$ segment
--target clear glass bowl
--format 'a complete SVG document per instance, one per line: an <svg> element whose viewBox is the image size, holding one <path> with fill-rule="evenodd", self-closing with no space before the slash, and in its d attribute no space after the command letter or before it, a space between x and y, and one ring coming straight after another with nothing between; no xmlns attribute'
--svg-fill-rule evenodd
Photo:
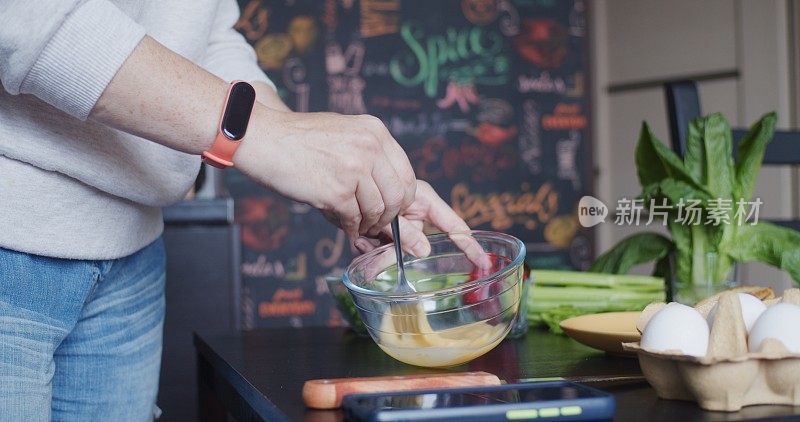
<svg viewBox="0 0 800 422"><path fill-rule="evenodd" d="M354 305L371 337L390 356L408 364L430 367L444 367L462 364L482 355L496 346L508 333L517 317L523 292L523 262L525 254L524 243L512 236L494 232L474 231L469 233L428 235L432 250L429 256L418 258L404 253L404 263L407 280L416 288L417 294L394 294L397 270L393 245L385 245L354 260L344 272L343 281L353 298ZM486 252L493 264L490 271L479 271L458 245L471 245L477 252L476 243Z"/></svg>

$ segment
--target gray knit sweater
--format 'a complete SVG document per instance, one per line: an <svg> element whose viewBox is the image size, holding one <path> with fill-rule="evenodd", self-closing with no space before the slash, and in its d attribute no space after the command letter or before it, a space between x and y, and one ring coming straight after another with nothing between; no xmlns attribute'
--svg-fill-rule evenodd
<svg viewBox="0 0 800 422"><path fill-rule="evenodd" d="M0 247L46 256L83 259L110 259L129 255L154 240L163 230L160 207L182 199L191 186L199 168L200 159L92 122L85 121L108 83L145 34L225 80L238 79L269 82L256 63L254 51L232 27L240 14L235 0L45 0L0 0L0 125Z"/></svg>

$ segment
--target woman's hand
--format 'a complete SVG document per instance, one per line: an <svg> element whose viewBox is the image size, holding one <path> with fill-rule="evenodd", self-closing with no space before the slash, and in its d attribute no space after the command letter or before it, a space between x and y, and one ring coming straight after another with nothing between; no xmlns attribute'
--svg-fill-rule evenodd
<svg viewBox="0 0 800 422"><path fill-rule="evenodd" d="M400 213L400 233L403 249L418 257L430 255L431 247L423 230L426 223L435 227L441 232L450 234L467 233L471 229L433 189L427 182L416 180L416 195L412 204ZM490 268L491 264L489 258L475 239L470 236L451 236L451 238L474 264L481 268ZM359 251L365 253L375 249L380 242L363 237L355 239L354 244ZM379 234L386 239L391 239L391 229L389 225L382 227Z"/></svg>
<svg viewBox="0 0 800 422"><path fill-rule="evenodd" d="M233 160L237 168L257 182L285 196L320 209L326 217L353 238L363 235L375 236L402 210L408 209L414 201L417 183L407 156L379 119L371 116L351 116L332 113L296 113L276 110L256 105L247 134L236 153Z"/></svg>

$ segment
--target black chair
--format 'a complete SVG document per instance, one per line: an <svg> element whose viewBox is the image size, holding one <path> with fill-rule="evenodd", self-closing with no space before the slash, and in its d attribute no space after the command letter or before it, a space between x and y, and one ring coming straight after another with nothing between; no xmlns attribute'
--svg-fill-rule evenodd
<svg viewBox="0 0 800 422"><path fill-rule="evenodd" d="M686 149L686 133L691 120L702 115L698 90L695 81L679 81L664 84L669 120L669 125L672 148L678 156L683 157ZM767 165L800 165L800 131L794 131L776 130L773 139L766 148L763 163ZM747 134L747 129L733 128L733 149L735 155L738 143ZM773 223L800 231L800 220L769 220Z"/></svg>

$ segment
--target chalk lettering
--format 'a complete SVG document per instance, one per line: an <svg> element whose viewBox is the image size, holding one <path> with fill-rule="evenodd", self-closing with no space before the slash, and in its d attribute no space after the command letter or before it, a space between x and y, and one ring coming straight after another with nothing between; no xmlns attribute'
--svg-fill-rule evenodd
<svg viewBox="0 0 800 422"><path fill-rule="evenodd" d="M270 317L282 317L294 315L311 315L315 313L316 309L316 305L314 301L308 300L302 300L304 301L282 302L277 303L265 302L259 303L258 310L259 316L263 318Z"/></svg>
<svg viewBox="0 0 800 422"><path fill-rule="evenodd" d="M519 147L520 157L526 164L530 172L535 175L539 174L542 170L541 156L542 154L542 146L539 122L539 113L537 104L532 100L527 100L523 102L523 122L521 132L519 138Z"/></svg>
<svg viewBox="0 0 800 422"><path fill-rule="evenodd" d="M447 28L444 35L427 35L423 28L412 22L401 24L400 35L408 49L394 56L389 63L389 71L394 81L403 86L412 87L422 85L425 94L430 98L437 96L440 80L454 80L464 84L471 82L488 85L498 85L506 82L509 65L508 58L502 54L503 46L503 37L498 33L479 27L465 29Z"/></svg>
<svg viewBox="0 0 800 422"><path fill-rule="evenodd" d="M521 93L537 92L546 93L558 93L563 94L567 89L564 79L560 77L552 78L548 71L544 71L537 77L531 77L524 75L520 75L518 78L518 88Z"/></svg>
<svg viewBox="0 0 800 422"><path fill-rule="evenodd" d="M454 210L472 227L487 224L494 230L507 230L516 225L521 225L530 230L536 229L539 225L547 222L558 212L558 194L549 182L542 184L536 192L530 192L527 185L523 183L522 192L506 192L482 194L472 193L467 185L463 183L457 183L451 191L451 204Z"/></svg>
<svg viewBox="0 0 800 422"><path fill-rule="evenodd" d="M571 104L559 103L551 114L545 114L542 118L542 127L546 130L558 130L581 129L585 128L587 124L587 117L581 114L581 104Z"/></svg>
<svg viewBox="0 0 800 422"><path fill-rule="evenodd" d="M272 299L273 302L287 301L303 299L303 292L301 288L286 289L282 288L278 288L273 294Z"/></svg>
<svg viewBox="0 0 800 422"><path fill-rule="evenodd" d="M576 130L571 130L568 138L557 140L556 146L557 176L562 179L571 181L574 189L580 189L581 185L580 177L578 173L577 164L577 154L580 144L580 132Z"/></svg>
<svg viewBox="0 0 800 422"><path fill-rule="evenodd" d="M255 262L242 262L241 267L242 275L249 277L272 277L283 278L285 274L284 264L279 261L267 261L266 255L260 254L257 258Z"/></svg>
<svg viewBox="0 0 800 422"><path fill-rule="evenodd" d="M586 127L587 121L586 116L580 115L545 115L542 119L542 127L547 130L582 129Z"/></svg>
<svg viewBox="0 0 800 422"><path fill-rule="evenodd" d="M316 244L314 250L317 263L326 268L330 268L337 264L343 254L346 238L345 233L341 230L337 230L335 238L331 239L326 237L321 238ZM351 253L357 253L357 250L351 243L350 248Z"/></svg>
<svg viewBox="0 0 800 422"><path fill-rule="evenodd" d="M362 72L363 77L379 76L383 76L388 75L389 71L389 67L387 63L377 62L366 62L363 67Z"/></svg>
<svg viewBox="0 0 800 422"><path fill-rule="evenodd" d="M386 108L390 108L396 110L418 110L422 107L422 103L420 100L411 98L391 98L384 96L376 96L371 98L370 103L372 106Z"/></svg>
<svg viewBox="0 0 800 422"><path fill-rule="evenodd" d="M470 120L462 119L447 119L439 112L419 114L411 118L407 118L397 115L392 115L386 123L391 134L396 137L408 136L431 135L443 135L449 132L463 132L471 126Z"/></svg>

